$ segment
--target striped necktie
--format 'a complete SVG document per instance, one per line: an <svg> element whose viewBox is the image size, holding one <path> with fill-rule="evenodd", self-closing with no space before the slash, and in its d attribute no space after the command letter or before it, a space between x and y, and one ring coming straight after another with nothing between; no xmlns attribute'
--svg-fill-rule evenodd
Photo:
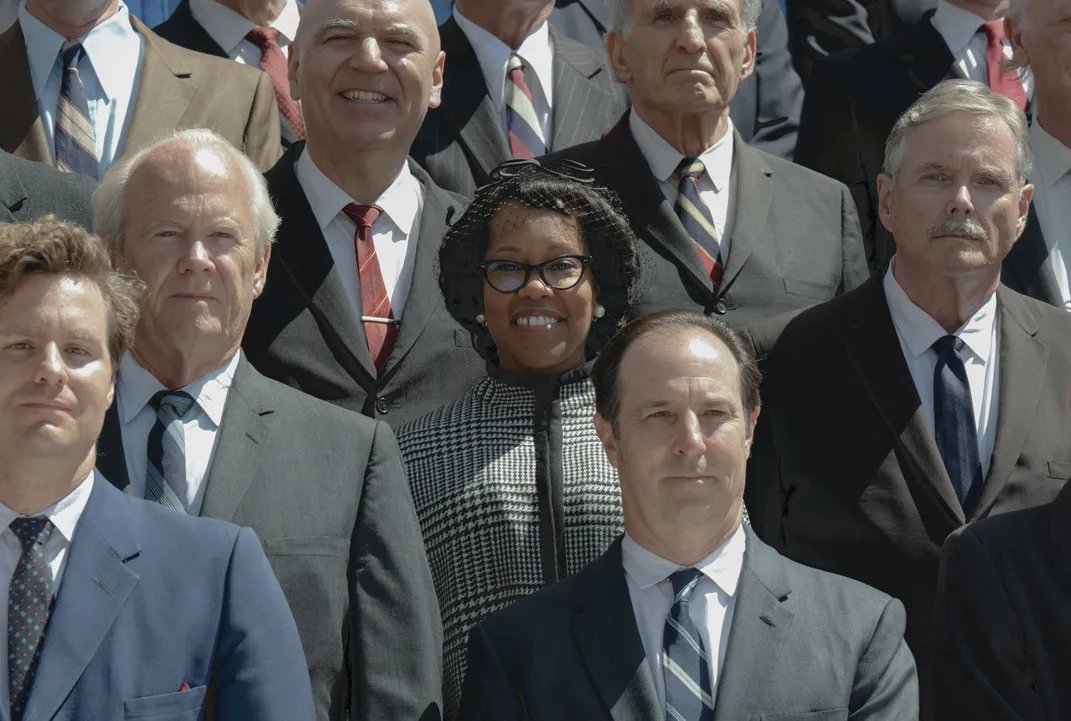
<svg viewBox="0 0 1071 721"><path fill-rule="evenodd" d="M54 528L50 520L43 516L15 518L8 527L21 543L22 550L10 582L8 604L9 700L12 721L21 721L33 684L36 666L41 653L53 592L54 579L43 550Z"/></svg>
<svg viewBox="0 0 1071 721"><path fill-rule="evenodd" d="M693 240L708 274L716 286L720 284L723 273L724 263L720 249L720 238L709 209L700 197L699 182L705 170L703 162L695 158L685 158L678 167L677 173L680 177L677 201L675 207L676 212L687 233Z"/></svg>
<svg viewBox="0 0 1071 721"><path fill-rule="evenodd" d="M700 635L689 613L689 603L690 597L701 577L701 573L692 567L677 571L669 576L674 595L673 602L664 627L663 648L663 670L665 687L666 721L712 721L714 702L711 688L707 653Z"/></svg>
<svg viewBox="0 0 1071 721"><path fill-rule="evenodd" d="M156 422L150 432L147 447L147 472L145 498L177 511L188 512L186 463L183 419L195 405L194 399L185 391L159 391L150 399L150 405L157 410Z"/></svg>
<svg viewBox="0 0 1071 721"><path fill-rule="evenodd" d="M63 70L60 94L58 101L54 135L56 167L64 171L79 173L97 179L100 173L93 127L89 117L88 103L84 87L76 65L85 52L80 42L69 40L62 45L61 54Z"/></svg>
<svg viewBox="0 0 1071 721"><path fill-rule="evenodd" d="M371 228L383 210L379 206L349 204L342 210L357 226L355 241L359 272L359 281L361 292L362 320L368 344L369 351L377 370L383 370L398 334L398 322L394 317L377 256Z"/></svg>
<svg viewBox="0 0 1071 721"><path fill-rule="evenodd" d="M507 112L507 127L512 158L531 158L543 155L547 152L546 141L532 101L532 95L525 78L526 65L520 56L512 54L508 62L505 89L505 100Z"/></svg>

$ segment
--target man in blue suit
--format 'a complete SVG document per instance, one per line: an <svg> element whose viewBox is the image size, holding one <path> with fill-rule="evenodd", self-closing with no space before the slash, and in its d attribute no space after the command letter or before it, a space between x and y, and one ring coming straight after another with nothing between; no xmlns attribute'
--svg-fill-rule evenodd
<svg viewBox="0 0 1071 721"><path fill-rule="evenodd" d="M308 721L314 716L311 687L295 622L254 532L225 523L183 515L123 494L95 472L96 440L112 398L118 362L131 343L138 315L136 282L113 272L105 246L88 232L50 216L35 223L0 226L0 586L7 586L7 623L0 623L0 648L6 646L9 669L0 673L0 721L147 718L192 721L203 718ZM179 442L169 427L165 444Z"/></svg>

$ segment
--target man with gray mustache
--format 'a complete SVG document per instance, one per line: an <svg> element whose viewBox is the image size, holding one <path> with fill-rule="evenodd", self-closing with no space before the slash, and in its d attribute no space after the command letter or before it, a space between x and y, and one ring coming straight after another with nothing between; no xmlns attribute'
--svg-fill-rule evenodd
<svg viewBox="0 0 1071 721"><path fill-rule="evenodd" d="M1002 263L1026 227L1033 188L1026 180L1031 164L1025 116L1013 102L972 81L945 81L924 95L898 120L886 144L884 170L877 180L880 220L894 237L896 250L888 269L854 291L781 322L750 329L764 369L762 416L756 429L745 497L754 527L762 539L793 560L862 581L903 601L907 611L906 639L918 663L924 720L932 700L934 600L941 547L948 535L967 522L1052 500L1071 473L1071 314L1011 290L1000 283Z"/></svg>

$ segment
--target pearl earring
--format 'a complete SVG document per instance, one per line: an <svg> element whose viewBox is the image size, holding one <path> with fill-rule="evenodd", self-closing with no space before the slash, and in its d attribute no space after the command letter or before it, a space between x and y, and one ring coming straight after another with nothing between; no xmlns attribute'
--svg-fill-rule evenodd
<svg viewBox="0 0 1071 721"><path fill-rule="evenodd" d="M605 307L600 304L596 306L594 312L594 320L598 320L605 316L606 311Z"/></svg>
<svg viewBox="0 0 1071 721"><path fill-rule="evenodd" d="M475 321L480 325L485 325L485 317L484 313L480 313L475 317Z"/></svg>

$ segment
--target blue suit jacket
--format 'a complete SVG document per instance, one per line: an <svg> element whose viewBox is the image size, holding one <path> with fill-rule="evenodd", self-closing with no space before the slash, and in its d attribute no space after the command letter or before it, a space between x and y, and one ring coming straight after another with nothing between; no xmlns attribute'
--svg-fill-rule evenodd
<svg viewBox="0 0 1071 721"><path fill-rule="evenodd" d="M118 491L98 473L86 508L77 527L53 608L24 721L74 721L78 719L157 719L169 721L195 721L206 718L269 721L308 721L314 717L309 677L295 623L254 532L227 523L182 515ZM8 704L0 704L0 719L8 719Z"/></svg>

